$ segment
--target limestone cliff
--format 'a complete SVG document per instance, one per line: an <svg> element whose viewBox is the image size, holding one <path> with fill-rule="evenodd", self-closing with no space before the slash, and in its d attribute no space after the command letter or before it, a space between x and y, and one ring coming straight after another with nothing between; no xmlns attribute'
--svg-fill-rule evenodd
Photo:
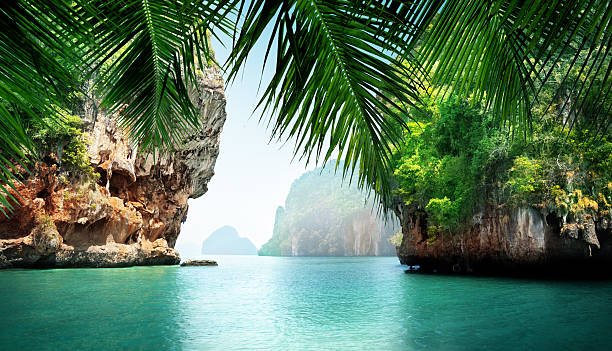
<svg viewBox="0 0 612 351"><path fill-rule="evenodd" d="M560 118L566 105L572 110L571 101L533 106L533 129L512 125L500 129L498 111L485 108L479 102L453 97L436 96L434 92L421 111L414 111L414 121L409 122L410 133L405 133L403 144L393 151L391 184L397 214L402 224L403 238L397 251L402 263L419 266L426 271L472 272L476 274L558 274L578 273L577 278L612 268L611 214L612 210L612 134L604 132L596 136L585 128L589 111L580 111L575 132L564 130L566 121ZM565 91L553 84L542 88L552 95ZM524 135L519 138L516 133L520 130Z"/></svg>
<svg viewBox="0 0 612 351"><path fill-rule="evenodd" d="M16 197L19 203L9 217L0 217L0 267L102 267L157 264L179 264L179 254L173 248L180 231L181 223L187 218L188 198L196 198L207 192L207 185L214 173L214 165L219 152L220 133L226 118L223 80L218 69L208 68L198 78L197 87L190 93L193 103L199 110L201 118L200 128L189 132L187 137L175 151L156 157L139 152L118 126L116 115L108 115L93 101L86 101L82 114L84 129L91 141L87 151L93 168L101 176L96 181L88 178L67 179L53 161L41 162L29 177L16 186L20 197Z"/></svg>
<svg viewBox="0 0 612 351"><path fill-rule="evenodd" d="M259 251L259 255L286 256L378 256L393 255L394 251L389 238L398 231L398 224L391 219L387 222L377 216L377 210L372 200L366 194L342 179L342 175L334 173L333 166L308 171L293 183L284 207L278 207L276 214L273 236Z"/></svg>
<svg viewBox="0 0 612 351"><path fill-rule="evenodd" d="M429 235L427 215L424 211L415 210L407 206L399 206L396 212L401 219L403 236L401 244L396 250L401 264L418 265L423 271L487 274L556 274L564 276L576 273L580 276L599 275L603 273L609 274L612 261L612 226L608 217L585 216L579 223L563 224L563 219L550 212L546 217L539 211L531 207L519 208L496 208L490 207L474 216L472 220L458 235Z"/></svg>

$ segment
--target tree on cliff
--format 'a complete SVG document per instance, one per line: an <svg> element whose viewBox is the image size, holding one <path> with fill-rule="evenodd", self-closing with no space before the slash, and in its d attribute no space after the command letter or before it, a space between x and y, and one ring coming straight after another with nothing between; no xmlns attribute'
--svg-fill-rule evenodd
<svg viewBox="0 0 612 351"><path fill-rule="evenodd" d="M78 88L78 81L94 80L94 93L102 99L102 108L121 113L121 124L144 151L163 150L178 145L185 130L199 125L198 115L187 94L196 81L196 72L212 60L206 32L232 42L233 52L224 66L230 80L235 77L257 40L266 40L269 49L276 45L275 73L265 90L260 105L273 113L272 131L275 136L294 140L298 156L326 161L333 156L347 161L343 167L345 174L357 173L358 183L372 187L388 205L391 198L389 178L391 150L401 141L408 108L416 105L427 80L459 96L474 92L494 112L499 126L504 121L528 131L531 105L540 97L536 83L546 81L561 57L570 49L589 50L584 62L572 61L567 71L576 68L583 74L565 86L577 93L576 109L594 90L599 98L608 99L612 80L604 79L602 85L585 84L581 76L612 70L608 57L612 33L610 1L578 0L491 0L485 4L480 0L361 0L213 0L209 1L153 0L127 1L69 0L6 0L0 7L0 204L9 207L8 188L17 173L13 165L34 159L37 152L19 117L24 114L41 120L45 116L56 116L51 108L66 105L65 91ZM593 133L606 132L610 123L608 110L592 116ZM264 29L268 26L273 27L270 37Z"/></svg>

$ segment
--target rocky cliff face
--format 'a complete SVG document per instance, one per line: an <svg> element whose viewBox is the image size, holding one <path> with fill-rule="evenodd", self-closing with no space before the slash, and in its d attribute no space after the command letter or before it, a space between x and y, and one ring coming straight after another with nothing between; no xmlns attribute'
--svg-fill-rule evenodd
<svg viewBox="0 0 612 351"><path fill-rule="evenodd" d="M343 230L344 246L344 255L349 256L387 256L393 254L392 245L388 239L400 229L395 221L384 222L376 216L375 209L365 208L352 217L347 220Z"/></svg>
<svg viewBox="0 0 612 351"><path fill-rule="evenodd" d="M389 239L399 228L393 220L386 223L376 216L376 210L372 208L364 208L336 222L337 218L329 217L322 213L319 218L323 221L315 220L309 223L303 223L293 228L288 228L288 238L285 245L281 245L281 256L388 256L393 255L393 246Z"/></svg>
<svg viewBox="0 0 612 351"><path fill-rule="evenodd" d="M276 252L269 252L269 247L265 246L260 251L260 255L295 256L389 256L394 254L393 247L389 239L398 229L398 225L393 221L385 222L376 216L376 210L369 207L354 212L343 217L338 217L334 214L324 210L313 216L294 222L278 216L284 211L277 211L277 223L281 222L280 226L274 229L281 234L273 238L266 245L270 246L276 244Z"/></svg>
<svg viewBox="0 0 612 351"><path fill-rule="evenodd" d="M412 210L402 205L396 212L401 219L403 238L397 253L402 264L419 265L423 271L487 274L556 274L563 276L577 273L582 276L605 273L609 274L612 261L612 236L609 218L596 218L588 215L578 223L563 225L562 219L553 214L544 215L532 208L496 209L490 208L474 216L471 223L457 235L428 235L427 216L425 212Z"/></svg>
<svg viewBox="0 0 612 351"><path fill-rule="evenodd" d="M394 247L388 239L399 230L399 226L393 218L387 222L377 216L375 205L365 192L360 191L356 186L344 181L341 175L335 173L333 167L323 167L305 173L293 183L284 207L278 207L276 214L273 236L259 251L259 255L286 256L386 256L394 254Z"/></svg>
<svg viewBox="0 0 612 351"><path fill-rule="evenodd" d="M219 150L220 133L226 117L223 81L219 71L210 67L199 77L197 87L190 95L202 118L200 128L191 132L176 151L159 156L154 160L153 156L139 153L117 125L117 116L108 115L91 100L85 104L83 116L84 128L91 140L88 153L95 171L101 175L98 181L85 178L67 180L58 170L58 165L51 162L41 163L30 177L16 187L22 197L17 197L19 203L10 217L0 217L0 267L102 267L157 264L178 264L180 256L173 248L180 231L181 223L187 218L188 198L196 198L207 192L207 185L214 173L213 169Z"/></svg>

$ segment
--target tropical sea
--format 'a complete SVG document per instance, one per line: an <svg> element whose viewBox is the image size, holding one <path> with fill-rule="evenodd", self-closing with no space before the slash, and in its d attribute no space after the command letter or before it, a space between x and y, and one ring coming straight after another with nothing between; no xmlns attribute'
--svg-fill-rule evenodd
<svg viewBox="0 0 612 351"><path fill-rule="evenodd" d="M609 350L612 343L612 282L523 280L519 279L407 274L395 257L291 258L244 256L218 256L219 267L186 267L168 266L101 269L0 270L0 350L115 350L119 349L166 350L464 350L492 349L496 350L567 349Z"/></svg>

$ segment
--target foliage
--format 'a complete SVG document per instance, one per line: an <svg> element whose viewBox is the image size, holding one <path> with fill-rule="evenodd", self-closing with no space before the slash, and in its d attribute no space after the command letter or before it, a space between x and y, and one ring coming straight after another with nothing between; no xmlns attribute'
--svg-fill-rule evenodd
<svg viewBox="0 0 612 351"><path fill-rule="evenodd" d="M493 0L485 7L480 0L422 1L368 0L217 0L196 2L177 0L104 1L94 0L20 0L2 2L0 9L0 145L3 157L0 161L0 183L11 184L13 160L29 160L36 154L18 116L8 111L14 105L41 120L54 104L67 108L62 95L66 87L78 90L83 79L95 78L95 90L103 99L102 105L111 111L121 111L121 124L145 151L170 150L190 128L197 128L200 122L188 94L194 87L196 70L211 59L206 31L234 43L226 69L235 78L258 40L268 41L268 53L276 52L275 72L264 91L260 106L274 113L273 136L296 140L296 155L327 161L336 153L346 160L344 174L356 172L359 185L371 186L390 207L390 145L400 146L402 134L394 126L402 123L408 106L418 105L418 92L432 71L434 83L458 93L472 91L496 112L495 119L525 125L540 82L546 81L568 47L588 48L590 54L581 62L568 64L567 71L579 67L580 83L584 82L583 76L611 71L605 44L612 38L612 26L607 25L612 9L611 2L582 0L530 1ZM571 84L581 100L597 101L602 92L606 99L611 80L603 79L590 84ZM406 59L412 63L408 68L400 64ZM606 119L596 127L606 130ZM6 205L4 185L0 199ZM403 112L399 115L390 113L393 108ZM270 37L264 29L272 26Z"/></svg>
<svg viewBox="0 0 612 351"><path fill-rule="evenodd" d="M529 204L527 200L531 194L537 191L541 191L543 186L541 171L541 166L537 160L532 160L524 156L518 156L513 161L513 166L508 171L508 178L509 178L505 184L514 203L520 205L527 205Z"/></svg>
<svg viewBox="0 0 612 351"><path fill-rule="evenodd" d="M489 107L490 101L482 95L482 81L472 84L471 78L461 77L459 91L456 83L447 80L451 75L458 79L462 72L437 72L455 65L441 59L429 65L435 83L448 85L424 89L421 109L410 113L415 122L410 134L406 133L404 145L396 150L394 156L394 179L397 184L394 194L406 204L428 213L430 238L442 233L456 232L470 223L469 217L488 206L530 206L538 208L545 213L555 213L566 221L577 221L585 215L607 215L610 203L605 193L606 186L612 178L612 136L606 127L598 125L598 120L609 124L611 103L608 96L600 91L581 91L576 84L603 87L609 73L598 70L583 70L589 60L593 60L602 68L610 65L610 57L592 58L593 50L581 46L568 48L557 58L545 64L542 70L547 71L547 79L535 82L529 89L538 93L515 93L515 96L539 97L540 101L530 102L529 121L538 123L530 125L529 134L517 124L507 124L505 128L499 128L498 120L503 120L504 111ZM424 41L436 41L433 30ZM474 75L483 74L478 67Z"/></svg>
<svg viewBox="0 0 612 351"><path fill-rule="evenodd" d="M484 6L481 0L447 0L444 4L430 30L422 40L418 53L425 72L431 73L431 80L434 85L442 87L445 93L451 93L465 98L472 96L478 101L484 101L497 121L505 121L516 126L522 126L525 134L533 121L533 108L545 101L544 106L556 99L545 100L546 96L542 95L541 85L551 81L567 88L574 95L575 103L570 107L577 112L586 100L594 108L594 101L607 98L608 93L600 89L611 84L606 78L612 69L606 46L612 34L607 18L612 12L612 3L608 1L491 1ZM606 120L607 109L593 108L593 115L600 115Z"/></svg>
<svg viewBox="0 0 612 351"><path fill-rule="evenodd" d="M199 125L199 116L189 97L188 91L197 83L196 70L204 68L208 60L212 59L206 30L214 24L219 31L229 34L230 28L226 18L231 1L208 1L195 3L184 1L143 0L131 2L113 1L76 1L74 8L79 18L86 20L82 25L90 37L89 41L92 45L86 48L84 65L97 69L112 57L113 62L107 70L101 72L96 86L98 94L103 98L101 105L112 113L121 110L121 126L125 128L142 149L153 151L157 147L171 148L184 138L185 133Z"/></svg>
<svg viewBox="0 0 612 351"><path fill-rule="evenodd" d="M34 119L31 124L26 130L26 134L30 135L36 147L39 157L43 157L54 153L57 157L61 168L73 172L79 175L83 174L89 176L95 176L91 165L87 151L87 147L89 140L86 133L82 132L82 122L80 118L67 112L59 107L55 106L55 116L51 117L44 117L41 119Z"/></svg>
<svg viewBox="0 0 612 351"><path fill-rule="evenodd" d="M478 203L481 194L483 177L498 171L496 165L505 161L504 155L508 153L508 146L502 133L497 129L492 128L493 122L490 115L483 113L479 107L455 98L445 100L434 98L428 104L412 114L418 122L411 123L413 133L405 133L405 143L394 155L395 168L394 175L398 185L395 192L405 204L425 210L429 213L441 230L449 230L463 222L471 213L472 204Z"/></svg>
<svg viewBox="0 0 612 351"><path fill-rule="evenodd" d="M389 241L396 247L400 247L403 238L403 234L401 228L399 231L389 238Z"/></svg>
<svg viewBox="0 0 612 351"><path fill-rule="evenodd" d="M493 118L473 104L453 98L437 100L414 115L422 121L420 131L405 136L405 144L394 153L395 166L394 177L398 186L394 192L399 199L414 210L424 210L428 213L430 239L441 233L454 233L469 223L470 216L488 206L529 206L537 208L546 213L554 213L567 221L575 222L585 215L609 215L611 199L609 190L612 179L611 158L612 138L609 134L594 138L585 133L576 131L564 134L556 113L547 116L532 134L532 138L528 140L507 138L499 129L491 128Z"/></svg>
<svg viewBox="0 0 612 351"><path fill-rule="evenodd" d="M429 202L425 208L430 215L434 222L439 224L443 226L443 228L449 230L452 224L454 224L458 221L456 219L458 216L457 212L459 211L458 205L458 201L451 202L448 197L444 197L443 199L435 198L430 199Z"/></svg>
<svg viewBox="0 0 612 351"><path fill-rule="evenodd" d="M386 180L389 173L389 141L396 141L401 137L394 125L403 123L401 116L389 112L394 107L412 105L418 97L418 67L403 66L396 57L412 57L410 37L418 33L420 24L429 22L441 4L430 6L426 2L352 1L343 0L329 1L302 1L254 0L246 13L243 28L230 59L233 64L232 77L247 58L256 40L265 34L262 23L274 23L274 30L270 38L264 38L271 45L277 40L278 46L276 56L277 68L259 104L275 113L277 119L271 124L274 136L283 136L296 141L296 154L309 160L313 158L328 162L336 150L338 159L345 159L342 170L346 173L359 169L358 180L360 184L367 184L380 194L388 194L390 190Z"/></svg>

